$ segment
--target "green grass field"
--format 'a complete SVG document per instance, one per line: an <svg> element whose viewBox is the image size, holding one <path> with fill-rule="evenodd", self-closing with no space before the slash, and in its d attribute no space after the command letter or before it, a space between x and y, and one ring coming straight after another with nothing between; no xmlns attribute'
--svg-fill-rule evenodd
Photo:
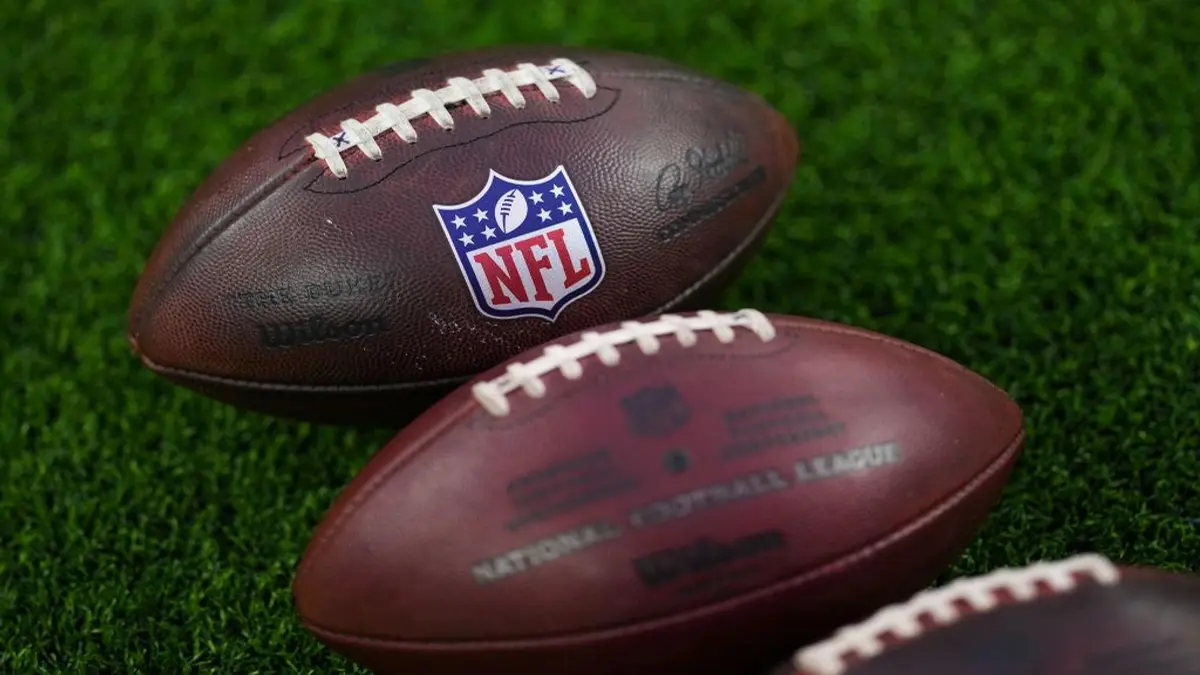
<svg viewBox="0 0 1200 675"><path fill-rule="evenodd" d="M998 510L946 577L1094 549L1125 561L1183 569L1200 566L1200 166L1200 45L1200 6L1180 0L1067 0L1051 3L740 0L418 1L388 2L7 2L0 24L0 124L7 130L0 148L0 336L4 383L0 412L0 670L4 673L360 673L311 639L295 619L288 585L313 526L340 488L390 434L313 427L242 412L171 386L144 369L130 354L123 332L128 298L147 254L190 190L249 134L318 92L368 68L427 53L507 42L556 42L655 52L757 91L788 114L804 143L803 165L767 247L723 303L820 317L886 332L945 353L1006 387L1026 410L1029 445Z"/></svg>

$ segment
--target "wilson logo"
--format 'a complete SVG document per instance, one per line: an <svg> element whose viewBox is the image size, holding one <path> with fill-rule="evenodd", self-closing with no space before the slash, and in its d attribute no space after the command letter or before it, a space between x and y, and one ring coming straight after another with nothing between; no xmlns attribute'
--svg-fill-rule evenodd
<svg viewBox="0 0 1200 675"><path fill-rule="evenodd" d="M781 531L772 529L753 533L730 541L720 541L709 538L701 538L683 546L657 551L632 561L636 573L642 584L650 588L656 588L689 576L710 572L746 560L781 550L786 546L785 536Z"/></svg>
<svg viewBox="0 0 1200 675"><path fill-rule="evenodd" d="M320 316L313 316L304 320L293 322L282 322L257 325L260 344L268 349L279 349L330 342L338 342L359 339L380 334L387 331L387 324L385 318L381 316L371 317L343 322L330 322Z"/></svg>

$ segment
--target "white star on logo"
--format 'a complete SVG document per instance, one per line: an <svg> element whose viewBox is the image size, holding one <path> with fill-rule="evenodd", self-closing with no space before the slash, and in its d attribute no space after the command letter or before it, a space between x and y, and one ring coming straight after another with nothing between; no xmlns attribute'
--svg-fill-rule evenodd
<svg viewBox="0 0 1200 675"><path fill-rule="evenodd" d="M477 221L482 221L487 219L487 214L481 209L477 209L477 211L473 214Z"/></svg>
<svg viewBox="0 0 1200 675"><path fill-rule="evenodd" d="M456 228L461 228L465 226L465 219L460 215L455 217L452 221Z"/></svg>
<svg viewBox="0 0 1200 675"><path fill-rule="evenodd" d="M495 228L488 227L482 230L482 232L487 240L495 237Z"/></svg>
<svg viewBox="0 0 1200 675"><path fill-rule="evenodd" d="M541 193L537 192L531 192L530 197L531 201L535 204L541 204L543 197Z"/></svg>
<svg viewBox="0 0 1200 675"><path fill-rule="evenodd" d="M543 208L537 215L543 222L547 221L552 217L549 211Z"/></svg>
<svg viewBox="0 0 1200 675"><path fill-rule="evenodd" d="M572 208L570 204L564 202L557 208L565 215L572 212Z"/></svg>
<svg viewBox="0 0 1200 675"><path fill-rule="evenodd" d="M563 197L563 188L557 185L552 187L551 192L556 197Z"/></svg>
<svg viewBox="0 0 1200 675"><path fill-rule="evenodd" d="M473 245L473 236L468 234L464 234L459 240L464 246Z"/></svg>

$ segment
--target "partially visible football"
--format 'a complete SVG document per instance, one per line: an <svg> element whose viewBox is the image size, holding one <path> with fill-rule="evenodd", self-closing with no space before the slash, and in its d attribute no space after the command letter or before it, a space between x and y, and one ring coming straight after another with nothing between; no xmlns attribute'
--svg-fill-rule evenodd
<svg viewBox="0 0 1200 675"><path fill-rule="evenodd" d="M958 580L945 587L921 593L905 603L885 608L863 623L841 629L834 637L799 651L792 660L778 667L771 675L1197 675L1200 671L1200 577L1154 569L1120 567L1101 555L1086 554L1059 561L1039 563L1020 569L1003 569L980 577Z"/></svg>
<svg viewBox="0 0 1200 675"><path fill-rule="evenodd" d="M998 497L1023 443L1022 416L1016 404L996 386L944 357L896 339L842 325L748 310L729 313L701 312L602 326L525 353L457 390L393 439L345 489L319 526L298 569L293 592L303 622L325 644L381 674L610 675L617 673L763 673L795 647L927 586L966 546Z"/></svg>
<svg viewBox="0 0 1200 675"><path fill-rule="evenodd" d="M299 107L245 142L198 187L154 249L131 300L128 335L134 350L151 370L182 385L244 408L317 422L399 426L467 378L548 340L598 324L708 304L722 291L761 241L786 194L800 150L790 124L755 93L655 57L567 47L502 47L403 62L359 77Z"/></svg>

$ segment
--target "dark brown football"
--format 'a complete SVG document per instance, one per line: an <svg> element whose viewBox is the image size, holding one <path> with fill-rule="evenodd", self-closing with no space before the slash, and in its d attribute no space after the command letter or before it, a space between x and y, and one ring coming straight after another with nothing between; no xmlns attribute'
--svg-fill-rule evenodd
<svg viewBox="0 0 1200 675"><path fill-rule="evenodd" d="M809 319L746 312L679 315L596 328L519 356L456 391L395 437L346 488L316 531L297 573L293 590L300 615L319 640L381 674L585 675L763 672L799 645L927 586L963 550L997 499L1023 443L1022 416L1016 404L997 387L942 356L879 334Z"/></svg>
<svg viewBox="0 0 1200 675"><path fill-rule="evenodd" d="M177 383L246 408L315 422L398 425L466 379L546 340L606 322L704 306L726 286L761 240L786 193L798 156L798 143L787 121L755 94L653 57L564 47L506 47L407 61L360 77L298 108L245 143L196 190L153 251L131 301L128 339L147 367Z"/></svg>
<svg viewBox="0 0 1200 675"><path fill-rule="evenodd" d="M888 607L863 623L844 628L830 639L799 651L792 660L778 667L771 675L1200 675L1200 577L1147 568L1122 568L1100 555L1086 554L1055 562L1040 563L1021 569L1003 569L980 577L958 580L943 588L923 592L906 603Z"/></svg>

